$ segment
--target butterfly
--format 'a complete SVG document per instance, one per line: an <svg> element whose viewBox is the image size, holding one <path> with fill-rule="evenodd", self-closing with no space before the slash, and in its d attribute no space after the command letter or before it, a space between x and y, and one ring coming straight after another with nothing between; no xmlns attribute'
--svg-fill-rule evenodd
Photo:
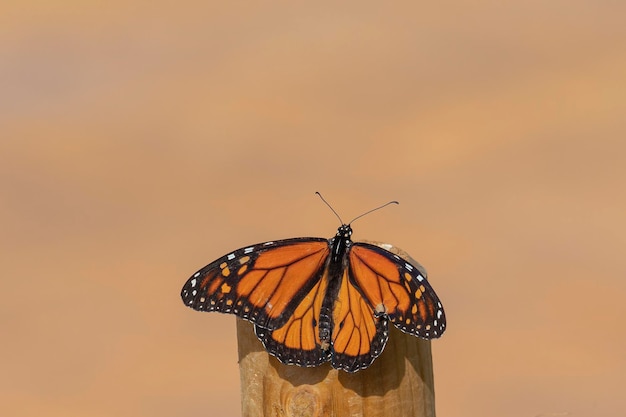
<svg viewBox="0 0 626 417"><path fill-rule="evenodd" d="M265 242L238 249L212 262L192 275L182 288L181 296L185 305L199 311L215 311L234 314L253 323L255 332L267 351L283 363L311 367L330 361L332 367L349 372L365 369L382 353L388 339L389 322L402 331L426 339L438 338L445 332L446 320L442 304L421 270L394 253L375 245L351 240L352 231L351 222L347 224L342 223L335 236L330 239L311 237L295 238Z"/></svg>

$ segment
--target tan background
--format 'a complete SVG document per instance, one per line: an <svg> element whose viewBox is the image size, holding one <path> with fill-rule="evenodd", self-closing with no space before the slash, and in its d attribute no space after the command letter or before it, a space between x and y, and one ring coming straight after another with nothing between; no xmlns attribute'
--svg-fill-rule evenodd
<svg viewBox="0 0 626 417"><path fill-rule="evenodd" d="M321 190L346 220L392 198L402 202L356 222L355 238L385 241L405 249L428 268L432 282L445 304L449 325L446 335L433 343L438 416L624 416L626 412L626 261L626 167L626 1L445 2L229 2L65 2L4 1L0 7L0 332L0 416L236 416L240 414L234 317L186 310L178 297L182 284L194 270L235 248L260 241L297 236L331 236L339 223L313 193Z"/></svg>

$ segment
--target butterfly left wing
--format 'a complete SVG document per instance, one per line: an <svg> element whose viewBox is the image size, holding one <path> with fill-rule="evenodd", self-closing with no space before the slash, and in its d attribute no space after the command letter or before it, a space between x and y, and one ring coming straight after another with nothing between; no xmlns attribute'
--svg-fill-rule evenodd
<svg viewBox="0 0 626 417"><path fill-rule="evenodd" d="M266 329L278 329L291 319L295 309L313 288L319 285L329 253L328 240L320 238L296 238L263 243L239 249L214 261L194 274L183 287L181 296L185 305L200 311L216 311L235 314Z"/></svg>
<svg viewBox="0 0 626 417"><path fill-rule="evenodd" d="M319 322L321 306L328 286L328 280L323 276L293 310L288 320L282 327L272 330L267 329L260 326L255 326L255 333L269 353L276 357L283 363L309 367L317 366L329 360L330 354L328 347L320 339Z"/></svg>
<svg viewBox="0 0 626 417"><path fill-rule="evenodd" d="M349 257L350 272L349 276L350 282L358 288L376 314L381 316L386 315L395 326L404 332L426 339L439 338L446 329L446 319L442 304L435 292L419 269L402 258L378 246L362 242L355 242L350 250Z"/></svg>

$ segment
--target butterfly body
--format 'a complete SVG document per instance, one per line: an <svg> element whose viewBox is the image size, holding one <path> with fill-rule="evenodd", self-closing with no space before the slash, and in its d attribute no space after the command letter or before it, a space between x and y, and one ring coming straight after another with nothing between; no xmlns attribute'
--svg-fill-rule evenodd
<svg viewBox="0 0 626 417"><path fill-rule="evenodd" d="M319 328L320 346L323 350L327 350L330 346L330 341L332 330L332 313L340 287L342 275L342 271L345 267L346 262L345 255L349 249L352 243L350 238L352 231L349 226L343 225L338 230L337 235L333 238L329 240L330 255L327 260L327 265L328 287L324 296L320 313Z"/></svg>
<svg viewBox="0 0 626 417"><path fill-rule="evenodd" d="M382 353L388 338L388 321L403 331L427 339L439 337L444 332L446 323L442 304L420 270L397 255L377 246L351 240L352 228L344 223L332 239L314 238L296 238L262 243L239 249L211 263L194 274L183 287L181 295L185 305L200 311L216 311L235 314L255 324L255 333L269 352L284 363L305 366L316 366L328 361L336 368L351 372L366 368Z"/></svg>

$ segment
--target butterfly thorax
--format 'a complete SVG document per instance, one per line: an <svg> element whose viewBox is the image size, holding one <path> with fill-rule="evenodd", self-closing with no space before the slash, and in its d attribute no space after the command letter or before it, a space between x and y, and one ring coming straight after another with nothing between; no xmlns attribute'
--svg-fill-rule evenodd
<svg viewBox="0 0 626 417"><path fill-rule="evenodd" d="M320 312L319 334L323 350L327 350L330 346L331 338L333 327L332 313L341 286L341 282L346 264L346 256L352 244L351 238L352 230L349 225L343 224L338 229L336 236L330 239L329 243L331 255L327 261L326 269L327 273L325 274L329 282L322 304Z"/></svg>
<svg viewBox="0 0 626 417"><path fill-rule="evenodd" d="M331 263L337 263L341 264L343 260L344 256L352 243L351 238L352 230L350 225L342 224L338 229L336 236L329 241L331 252Z"/></svg>

